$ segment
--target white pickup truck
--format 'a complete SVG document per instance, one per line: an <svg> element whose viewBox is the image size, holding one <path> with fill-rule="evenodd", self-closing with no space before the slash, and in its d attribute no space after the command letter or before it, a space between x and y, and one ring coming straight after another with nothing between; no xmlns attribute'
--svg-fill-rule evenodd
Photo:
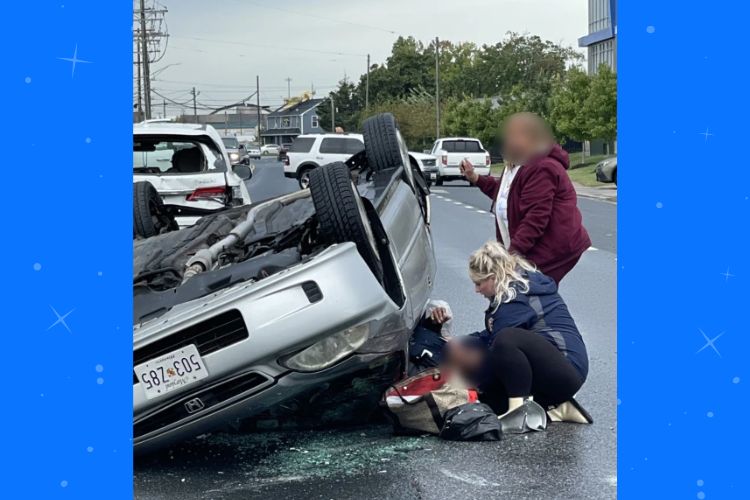
<svg viewBox="0 0 750 500"><path fill-rule="evenodd" d="M491 162L490 155L484 148L480 140L475 138L459 137L439 138L428 153L438 158L438 172L434 183L439 186L446 180L464 179L460 171L460 164L462 160L467 159L473 164L478 175L489 175Z"/></svg>

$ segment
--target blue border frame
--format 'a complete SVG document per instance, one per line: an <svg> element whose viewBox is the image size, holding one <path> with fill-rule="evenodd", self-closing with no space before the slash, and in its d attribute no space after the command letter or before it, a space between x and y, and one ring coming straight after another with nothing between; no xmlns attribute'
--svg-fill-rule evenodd
<svg viewBox="0 0 750 500"><path fill-rule="evenodd" d="M131 173L127 167L132 150L132 3L59 0L55 2L7 2L4 6L7 21L2 33L5 59L2 82L5 92L5 151L6 187L2 256L5 263L3 314L3 370L7 389L2 403L3 459L2 498L132 498L132 313Z"/></svg>

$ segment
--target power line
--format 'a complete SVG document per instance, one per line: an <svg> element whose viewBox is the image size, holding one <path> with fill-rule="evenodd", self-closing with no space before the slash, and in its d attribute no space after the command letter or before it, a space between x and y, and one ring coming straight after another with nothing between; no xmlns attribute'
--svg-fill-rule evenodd
<svg viewBox="0 0 750 500"><path fill-rule="evenodd" d="M341 24L345 24L384 32L391 34L398 35L399 33L393 30L365 24L316 15L305 12L300 12L277 7L249 0L245 0L237 3L251 3L261 8L270 9L295 15L305 17L319 19Z"/></svg>
<svg viewBox="0 0 750 500"><path fill-rule="evenodd" d="M342 52L328 51L313 49L289 47L282 47L277 45L253 44L241 42L195 37L178 36L172 35L172 38L176 38L190 40L205 42L244 46L252 48L266 48L282 50L287 50L325 54L334 55L358 57L366 57L366 54Z"/></svg>

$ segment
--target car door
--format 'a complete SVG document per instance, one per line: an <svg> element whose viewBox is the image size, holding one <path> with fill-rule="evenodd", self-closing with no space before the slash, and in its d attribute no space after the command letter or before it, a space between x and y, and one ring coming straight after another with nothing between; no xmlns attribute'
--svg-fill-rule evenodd
<svg viewBox="0 0 750 500"><path fill-rule="evenodd" d="M407 327L412 328L420 319L432 291L436 268L434 251L431 236L415 193L405 182L399 180L390 195L387 204L381 208L380 217L386 231L402 278L406 300Z"/></svg>

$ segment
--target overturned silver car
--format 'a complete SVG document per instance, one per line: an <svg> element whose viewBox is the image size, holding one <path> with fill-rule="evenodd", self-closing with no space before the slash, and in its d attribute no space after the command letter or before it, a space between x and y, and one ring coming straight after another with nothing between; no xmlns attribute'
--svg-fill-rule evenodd
<svg viewBox="0 0 750 500"><path fill-rule="evenodd" d="M361 398L363 380L368 380L367 392L375 397L406 370L408 337L424 312L433 287L435 261L429 225L429 191L420 170L410 165L407 149L390 113L369 118L364 124L365 150L343 163L334 163L312 171L309 188L258 204L232 208L200 219L194 226L134 241L134 451L149 451L248 419L292 413L323 422L320 403L354 388Z"/></svg>

